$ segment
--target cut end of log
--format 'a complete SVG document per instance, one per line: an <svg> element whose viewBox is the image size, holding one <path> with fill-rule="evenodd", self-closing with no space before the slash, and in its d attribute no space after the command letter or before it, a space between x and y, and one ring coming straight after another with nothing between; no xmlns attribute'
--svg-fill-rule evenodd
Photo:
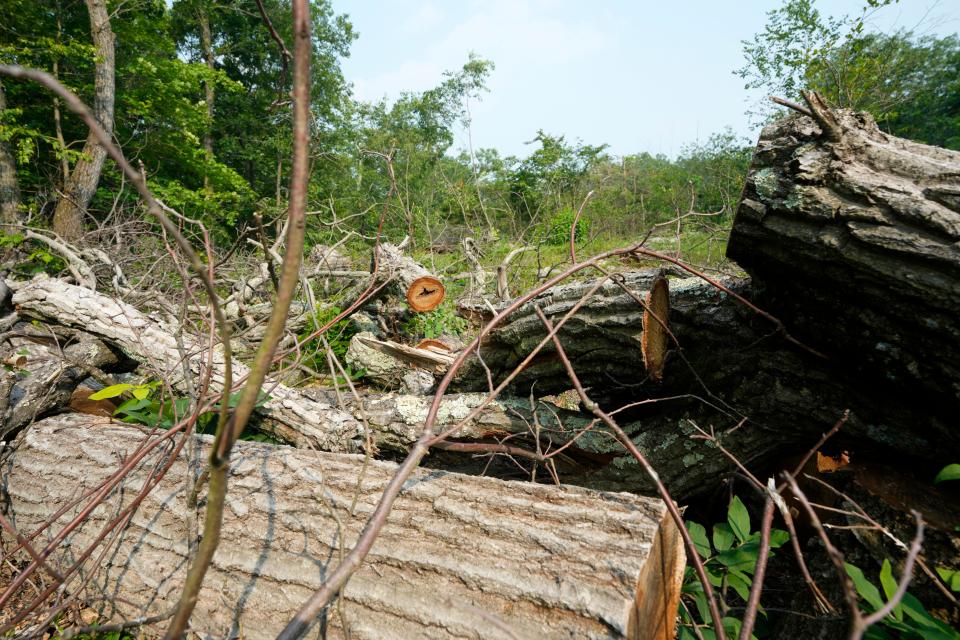
<svg viewBox="0 0 960 640"><path fill-rule="evenodd" d="M669 285L666 278L660 277L653 284L646 297L646 303L643 318L643 335L641 343L644 364L652 380L661 381L669 342L668 344L669 291Z"/></svg>
<svg viewBox="0 0 960 640"><path fill-rule="evenodd" d="M437 308L443 300L445 296L445 290L443 285L438 279L431 276L426 276L415 279L408 289L406 295L409 306L414 312L424 312L431 311Z"/></svg>

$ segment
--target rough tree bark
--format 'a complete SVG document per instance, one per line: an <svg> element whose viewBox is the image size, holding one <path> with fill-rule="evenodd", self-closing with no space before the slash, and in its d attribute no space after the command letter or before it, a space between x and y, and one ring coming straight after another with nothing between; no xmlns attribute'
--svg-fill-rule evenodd
<svg viewBox="0 0 960 640"><path fill-rule="evenodd" d="M65 184L64 191L57 203L53 219L53 229L62 237L69 240L76 239L82 234L84 213L96 190L106 156L106 151L99 143L94 135L90 132L83 148L83 156L77 163ZM105 0L86 0L91 26L91 33L95 49L95 67L93 112L98 122L108 135L112 134L114 122L115 82L115 62L114 35L111 28Z"/></svg>
<svg viewBox="0 0 960 640"><path fill-rule="evenodd" d="M551 487L423 470L409 482L367 561L346 586L342 603L321 622L329 638L365 638L672 638L683 565L683 548L674 524L661 501L627 494L608 494L572 487ZM351 545L396 466L372 461L363 472L364 459L239 442L235 453L221 546L199 599L194 624L201 635L272 639L336 561L340 550ZM3 465L3 485L9 489L10 517L21 531L29 532L78 491L91 487L112 473L117 452L133 450L145 437L139 430L98 417L77 414L47 419L31 428ZM187 557L189 532L184 494L187 463L181 457L146 500L123 533L116 552L94 571L91 592L108 594L107 613L119 617L164 612L176 598ZM120 504L128 504L157 460L148 458L68 540L66 550L54 560L65 563L91 540Z"/></svg>
<svg viewBox="0 0 960 640"><path fill-rule="evenodd" d="M796 114L764 128L749 172L728 245L728 255L752 275L756 302L788 323L798 337L828 355L842 376L858 381L862 392L878 396L890 395L954 422L960 403L960 232L960 152L925 145L883 134L869 114L829 109L814 95L810 96L811 117ZM960 433L948 436L955 451Z"/></svg>
<svg viewBox="0 0 960 640"><path fill-rule="evenodd" d="M20 196L15 161L10 148L9 142L6 138L0 137L0 221L10 224L19 222L19 214ZM6 109L6 99L3 85L0 81L0 118Z"/></svg>
<svg viewBox="0 0 960 640"><path fill-rule="evenodd" d="M0 372L0 440L7 440L9 435L47 412L66 405L79 382L101 368L118 362L116 355L100 341L88 334L63 328L35 327L26 323L18 323L9 331L2 334L4 363L13 360L14 366L5 366Z"/></svg>

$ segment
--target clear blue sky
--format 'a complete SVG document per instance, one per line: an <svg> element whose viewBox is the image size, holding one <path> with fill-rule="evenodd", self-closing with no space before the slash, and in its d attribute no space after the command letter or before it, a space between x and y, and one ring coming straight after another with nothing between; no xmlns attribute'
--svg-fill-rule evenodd
<svg viewBox="0 0 960 640"><path fill-rule="evenodd" d="M494 147L504 154L526 155L537 129L592 144L607 143L616 155L643 151L675 155L684 144L703 139L727 126L753 141L757 135L744 114L748 98L741 79L730 73L742 65L741 41L763 29L768 11L781 5L779 0L678 0L671 2L640 0L332 0L335 11L348 14L360 36L342 67L358 98L370 100L395 97L403 90L423 91L441 82L443 70L459 69L472 51L496 64L487 92L479 104L471 104L473 147ZM940 35L960 31L960 0L902 0L872 16L869 26L887 32L901 27ZM864 0L820 0L816 6L827 15L859 14ZM456 147L467 148L466 133L459 133Z"/></svg>

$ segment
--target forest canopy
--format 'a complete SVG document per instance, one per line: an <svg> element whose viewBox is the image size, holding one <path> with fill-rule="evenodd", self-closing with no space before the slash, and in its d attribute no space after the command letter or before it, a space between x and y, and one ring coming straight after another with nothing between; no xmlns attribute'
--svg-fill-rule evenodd
<svg viewBox="0 0 960 640"><path fill-rule="evenodd" d="M482 100L496 63L473 54L432 89L374 102L356 100L340 66L357 36L348 16L335 14L328 1L312 2L313 39L310 200L309 242L325 242L341 235L335 224L349 215L360 238L373 234L391 182L385 157L391 157L399 197L389 203L388 237L410 235L417 246L430 245L448 227L466 224L492 237L559 242L587 193L594 194L581 223L584 237L629 237L690 211L717 213L709 221L723 225L732 213L749 160L749 142L726 130L684 147L676 158L640 152L615 158L602 141L585 142L542 130L531 132L527 157L503 156L495 149L454 149L454 132L469 125L468 100ZM128 156L141 166L152 188L169 207L203 222L227 242L252 224L256 213L270 221L284 209L289 176L291 75L287 44L278 46L254 3L241 0L136 0L107 6L115 44L112 132ZM768 14L765 30L743 44L745 66L735 71L750 88L795 100L801 88L817 89L831 104L871 112L885 131L931 144L960 149L960 39L917 35L907 31L885 34L864 30L864 14L883 2L871 1L857 18L822 16L812 0L789 0ZM86 128L41 87L25 81L3 80L0 142L15 168L17 216L33 225L48 225L83 150ZM0 61L49 71L89 104L97 104L97 53L87 3L59 0L7 0L12 6L0 30ZM86 229L136 206L117 169L107 163L85 210ZM263 5L281 42L291 43L289 1L266 0ZM773 115L767 101L754 107L760 121ZM76 235L77 227L57 229L63 236Z"/></svg>

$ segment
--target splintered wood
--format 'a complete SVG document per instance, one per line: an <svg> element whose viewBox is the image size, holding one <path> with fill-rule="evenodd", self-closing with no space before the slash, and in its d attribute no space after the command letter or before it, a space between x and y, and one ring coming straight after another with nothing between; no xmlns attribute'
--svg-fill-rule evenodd
<svg viewBox="0 0 960 640"><path fill-rule="evenodd" d="M679 533L661 501L629 494L598 492L570 486L549 486L422 470L409 479L368 559L344 589L342 606L335 607L325 622L327 638L360 638L672 638L684 560ZM234 453L222 540L202 590L191 625L200 636L273 638L339 560L341 551L351 547L397 465L364 459L240 441ZM102 483L147 438L139 429L87 414L66 414L35 423L3 466L1 482L9 489L10 518L27 535L69 501ZM164 613L177 601L187 563L192 518L202 518L203 504L193 513L186 505L185 491L191 476L182 454L122 530L116 549L98 566L89 563L81 574L92 594L111 593L109 608L117 617ZM158 463L171 454L169 445L156 447L50 558L58 567L65 568L136 495ZM68 510L35 544L45 543L86 504L82 502ZM202 436L196 460L203 461L210 440Z"/></svg>

